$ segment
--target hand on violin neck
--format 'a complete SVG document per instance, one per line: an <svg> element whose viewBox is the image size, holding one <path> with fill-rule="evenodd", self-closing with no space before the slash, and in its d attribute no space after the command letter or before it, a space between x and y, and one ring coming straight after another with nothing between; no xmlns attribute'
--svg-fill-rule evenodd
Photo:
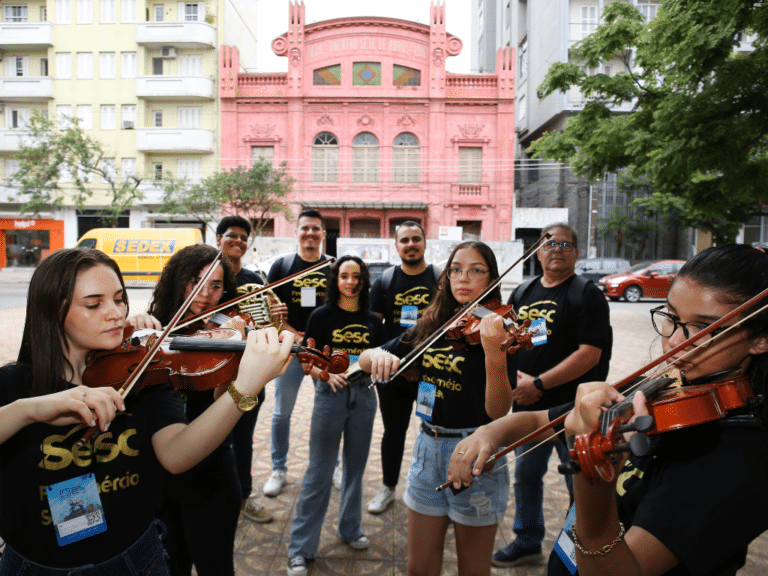
<svg viewBox="0 0 768 576"><path fill-rule="evenodd" d="M479 326L481 342L486 356L494 360L506 362L506 351L508 346L505 346L509 339L509 335L504 326L504 319L497 314L493 313L486 316L481 320Z"/></svg>
<svg viewBox="0 0 768 576"><path fill-rule="evenodd" d="M236 316L231 318L221 325L221 329L228 328L238 330L243 338L247 337L246 336L246 331L247 325L245 320L240 316Z"/></svg>
<svg viewBox="0 0 768 576"><path fill-rule="evenodd" d="M134 327L137 330L145 329L158 330L162 331L163 327L158 319L148 313L145 312L141 313L131 314L126 320L127 324Z"/></svg>
<svg viewBox="0 0 768 576"><path fill-rule="evenodd" d="M294 342L293 334L285 330L279 334L273 326L265 329L255 330L248 333L246 347L241 360L235 383L241 394L252 395L258 394L267 382L281 375L286 369L291 359L291 349Z"/></svg>
<svg viewBox="0 0 768 576"><path fill-rule="evenodd" d="M624 396L606 382L593 382L578 385L574 410L569 413L565 421L566 436L571 436L579 434L588 434L593 431L600 418L601 414L614 403L624 400Z"/></svg>

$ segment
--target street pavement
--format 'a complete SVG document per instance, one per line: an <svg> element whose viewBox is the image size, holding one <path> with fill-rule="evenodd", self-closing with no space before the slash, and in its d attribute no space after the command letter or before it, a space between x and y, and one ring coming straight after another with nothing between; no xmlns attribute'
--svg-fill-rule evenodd
<svg viewBox="0 0 768 576"><path fill-rule="evenodd" d="M270 425L275 396L269 388L254 435L254 458L252 472L259 499L276 518L269 524L255 524L241 518L237 533L235 557L237 575L284 575L292 518L302 479L308 464L308 440L314 393L309 377L303 384L292 419L288 484L277 498L265 498L260 491L270 472ZM372 543L368 550L356 552L336 538L339 493L334 489L324 525L317 558L310 566L310 575L406 575L407 539L407 510L401 499L414 439L418 431L418 419L412 415L396 502L383 514L375 516L363 511L363 529ZM631 373L659 354L660 347L648 317L649 302L633 305L611 302L611 323L615 334L609 381L615 381ZM568 496L563 479L556 471L553 458L545 480L545 496L544 511L546 523L545 552L549 553L560 530L568 504ZM0 309L0 324L4 335L0 342L0 365L13 361L18 352L24 321L24 307ZM375 422L371 452L364 479L363 509L381 486L380 442L383 428L378 414ZM768 532L751 543L746 566L739 572L739 576L762 576L768 573ZM497 549L513 540L514 498L510 497L507 514L497 533ZM0 273L0 302L5 285L29 282L30 271L2 269ZM445 548L443 574L458 574L453 533L450 529ZM494 568L492 573L518 576L538 576L544 574L544 565L510 568ZM145 310L151 291L146 289L130 289L131 311Z"/></svg>

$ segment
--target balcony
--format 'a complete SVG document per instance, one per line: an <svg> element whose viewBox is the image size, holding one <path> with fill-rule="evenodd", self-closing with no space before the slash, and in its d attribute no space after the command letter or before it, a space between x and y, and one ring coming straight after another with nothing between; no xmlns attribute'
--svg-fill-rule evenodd
<svg viewBox="0 0 768 576"><path fill-rule="evenodd" d="M18 101L29 102L43 102L54 98L54 79L50 77L16 76L14 77L0 77L0 100L8 102Z"/></svg>
<svg viewBox="0 0 768 576"><path fill-rule="evenodd" d="M22 143L29 145L32 141L27 130L5 129L0 131L0 152L18 152Z"/></svg>
<svg viewBox="0 0 768 576"><path fill-rule="evenodd" d="M211 153L215 151L215 144L214 131L200 128L138 128L136 132L136 149L141 152L150 153L162 153L166 152L181 153Z"/></svg>
<svg viewBox="0 0 768 576"><path fill-rule="evenodd" d="M213 79L206 77L186 76L154 75L152 76L138 76L136 82L136 95L141 98L157 100L188 100L193 101L214 99L215 88Z"/></svg>
<svg viewBox="0 0 768 576"><path fill-rule="evenodd" d="M180 21L178 22L147 22L137 24L137 43L146 47L153 47L170 46L186 48L215 47L216 28L204 22Z"/></svg>
<svg viewBox="0 0 768 576"><path fill-rule="evenodd" d="M490 186L487 184L473 183L451 183L451 202L459 204L484 204L490 202Z"/></svg>
<svg viewBox="0 0 768 576"><path fill-rule="evenodd" d="M53 24L49 22L0 22L0 49L30 49L45 48L53 45Z"/></svg>

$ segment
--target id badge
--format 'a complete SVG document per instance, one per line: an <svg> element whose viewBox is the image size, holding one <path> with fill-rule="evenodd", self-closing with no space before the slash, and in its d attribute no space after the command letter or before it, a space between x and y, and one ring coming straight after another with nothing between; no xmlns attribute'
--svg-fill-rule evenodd
<svg viewBox="0 0 768 576"><path fill-rule="evenodd" d="M103 532L107 529L97 485L93 472L46 487L49 505L59 546L63 546Z"/></svg>
<svg viewBox="0 0 768 576"><path fill-rule="evenodd" d="M575 509L575 505L572 505L569 511L562 529L554 545L554 549L558 556L572 575L577 571L575 549L573 535L573 529L575 522L576 513Z"/></svg>
<svg viewBox="0 0 768 576"><path fill-rule="evenodd" d="M532 338L531 341L534 346L539 346L547 343L547 331L546 320L543 318L539 318L531 323L529 327L529 332L537 331L532 334Z"/></svg>
<svg viewBox="0 0 768 576"><path fill-rule="evenodd" d="M432 416L436 394L436 386L433 384L420 381L419 384L417 400L416 415L422 418L426 421L432 421Z"/></svg>
<svg viewBox="0 0 768 576"><path fill-rule="evenodd" d="M418 309L416 306L412 306L402 306L401 308L400 325L403 327L410 327L415 326L417 321L418 315Z"/></svg>
<svg viewBox="0 0 768 576"><path fill-rule="evenodd" d="M316 307L317 303L316 292L316 287L301 287L301 307Z"/></svg>

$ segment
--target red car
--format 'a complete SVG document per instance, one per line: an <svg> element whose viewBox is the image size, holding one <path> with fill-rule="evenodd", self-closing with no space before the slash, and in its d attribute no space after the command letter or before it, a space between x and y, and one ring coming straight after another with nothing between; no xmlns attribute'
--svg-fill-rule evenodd
<svg viewBox="0 0 768 576"><path fill-rule="evenodd" d="M629 302L638 302L642 297L659 298L666 298L675 276L685 262L681 260L664 260L662 261L648 261L637 264L623 273L606 276L600 279L599 284L601 289L611 300L615 301L622 297Z"/></svg>

